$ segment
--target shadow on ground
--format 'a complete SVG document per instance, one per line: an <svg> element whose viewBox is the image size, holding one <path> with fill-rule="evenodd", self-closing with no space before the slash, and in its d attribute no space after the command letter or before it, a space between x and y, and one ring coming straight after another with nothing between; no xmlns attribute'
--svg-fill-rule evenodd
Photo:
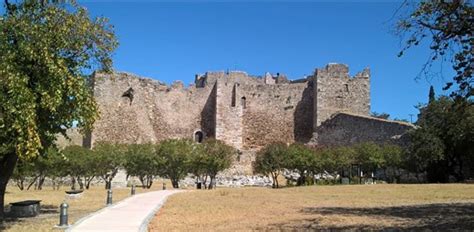
<svg viewBox="0 0 474 232"><path fill-rule="evenodd" d="M363 208L335 207L308 207L301 210L301 213L307 216L310 215L309 219L289 221L290 222L270 225L269 228L280 230L363 230L410 230L414 231L427 230L443 231L452 230L474 230L474 203L451 203L449 204L436 204L414 205L391 207ZM339 223L335 225L326 225L321 222L323 218L331 220L331 216L338 216L338 218L343 218L348 221L347 226L343 223ZM364 217L371 223L356 224L350 223L351 217ZM385 219L399 222L394 225L383 220Z"/></svg>
<svg viewBox="0 0 474 232"><path fill-rule="evenodd" d="M10 208L8 205L6 208L5 215L6 217L3 223L0 222L0 232L9 228L14 224L16 224L34 220L41 220L45 218L53 217L60 214L59 213L58 206L50 205L41 205L40 212L41 213L37 216L33 217L16 217L10 214Z"/></svg>

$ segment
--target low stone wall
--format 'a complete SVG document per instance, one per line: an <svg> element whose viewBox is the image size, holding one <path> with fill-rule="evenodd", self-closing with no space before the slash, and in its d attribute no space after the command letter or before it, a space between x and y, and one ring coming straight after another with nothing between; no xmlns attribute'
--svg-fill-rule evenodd
<svg viewBox="0 0 474 232"><path fill-rule="evenodd" d="M403 122L387 120L377 118L346 113L339 113L334 115L317 127L312 139L309 144L315 146L346 146L364 142L374 142L379 144L390 143L398 144L403 146L407 142L403 139L403 135L409 130L416 127L412 124Z"/></svg>

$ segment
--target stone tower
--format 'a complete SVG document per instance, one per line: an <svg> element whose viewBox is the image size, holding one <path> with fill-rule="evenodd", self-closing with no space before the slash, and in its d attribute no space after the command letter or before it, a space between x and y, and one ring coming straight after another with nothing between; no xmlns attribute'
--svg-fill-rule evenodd
<svg viewBox="0 0 474 232"><path fill-rule="evenodd" d="M329 64L324 68L320 69L316 69L313 82L314 88L314 123L313 128L316 129L323 122L328 119L333 115L340 112L347 112L355 114L368 116L370 112L370 70L367 68L357 74L353 77L349 77L349 70L347 65L341 64Z"/></svg>

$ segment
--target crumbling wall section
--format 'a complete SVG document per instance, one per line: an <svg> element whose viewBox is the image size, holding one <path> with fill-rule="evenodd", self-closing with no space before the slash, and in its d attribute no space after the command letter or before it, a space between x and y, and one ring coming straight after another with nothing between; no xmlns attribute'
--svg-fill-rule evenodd
<svg viewBox="0 0 474 232"><path fill-rule="evenodd" d="M316 69L314 76L314 84L315 94L314 105L315 113L314 128L316 129L323 122L328 119L334 114L340 112L349 112L362 115L369 115L370 111L370 72L368 68L352 77L349 76L349 69L347 65L341 64L330 64L321 69Z"/></svg>
<svg viewBox="0 0 474 232"><path fill-rule="evenodd" d="M169 138L193 138L194 131L202 129L203 121L212 122L214 117L211 110L203 114L203 109L214 108L211 97L213 86L202 88L191 87L186 90L181 83L174 83L171 87L157 81L145 78L141 78L131 74L125 73L103 74L99 73L94 76L94 95L99 107L100 118L94 125L95 129L92 134L92 143L99 141L104 141L122 143L136 143L157 142ZM129 89L133 89L133 97L125 96ZM212 123L205 128L212 133L213 129Z"/></svg>
<svg viewBox="0 0 474 232"><path fill-rule="evenodd" d="M412 124L403 122L387 120L366 116L345 113L338 113L321 124L316 130L313 138L310 143L311 145L320 146L347 146L364 142L374 142L379 144L390 143L398 144L404 146L406 141L403 138L407 131L414 128Z"/></svg>

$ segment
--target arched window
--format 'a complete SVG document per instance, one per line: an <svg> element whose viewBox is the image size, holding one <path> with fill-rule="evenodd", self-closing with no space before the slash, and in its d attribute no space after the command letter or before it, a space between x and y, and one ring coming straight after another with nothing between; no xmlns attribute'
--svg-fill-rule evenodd
<svg viewBox="0 0 474 232"><path fill-rule="evenodd" d="M204 139L204 135L202 131L196 131L194 134L194 141L198 143L202 143L203 139Z"/></svg>
<svg viewBox="0 0 474 232"><path fill-rule="evenodd" d="M246 97L242 97L241 100L241 105L244 110L246 107Z"/></svg>

